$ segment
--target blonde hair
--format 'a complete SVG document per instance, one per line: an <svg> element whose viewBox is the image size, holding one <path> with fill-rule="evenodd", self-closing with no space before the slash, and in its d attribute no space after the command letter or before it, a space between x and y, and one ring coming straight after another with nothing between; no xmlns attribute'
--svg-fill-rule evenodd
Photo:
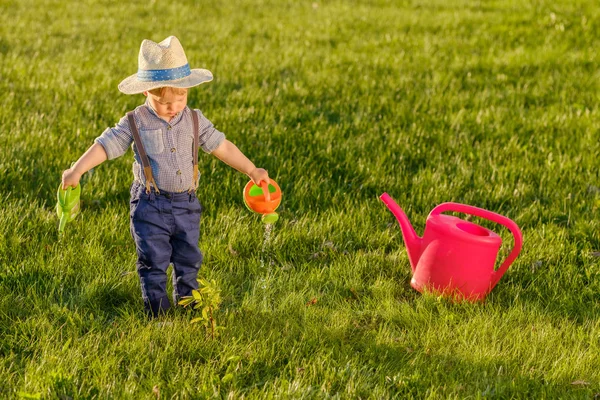
<svg viewBox="0 0 600 400"><path fill-rule="evenodd" d="M156 88L148 91L148 94L149 93L155 96L162 97L168 92L172 93L175 95L183 95L187 93L187 89L186 88L166 87L159 87L161 88Z"/></svg>

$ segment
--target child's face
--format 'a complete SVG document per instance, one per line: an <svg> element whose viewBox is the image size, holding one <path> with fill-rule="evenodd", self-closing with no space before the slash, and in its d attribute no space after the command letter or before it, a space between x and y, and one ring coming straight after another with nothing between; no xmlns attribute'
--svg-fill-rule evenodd
<svg viewBox="0 0 600 400"><path fill-rule="evenodd" d="M168 122L186 107L187 103L187 91L183 94L177 94L167 90L162 97L148 92L145 92L152 107L155 110L159 117Z"/></svg>

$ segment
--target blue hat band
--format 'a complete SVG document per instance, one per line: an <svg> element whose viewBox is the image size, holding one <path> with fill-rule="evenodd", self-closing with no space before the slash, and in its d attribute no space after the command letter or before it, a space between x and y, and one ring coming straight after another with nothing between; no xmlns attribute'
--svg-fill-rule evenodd
<svg viewBox="0 0 600 400"><path fill-rule="evenodd" d="M182 78L189 76L191 73L191 71L188 63L182 66L175 68L160 70L138 70L137 74L137 78L139 81L146 82L163 81L174 80Z"/></svg>

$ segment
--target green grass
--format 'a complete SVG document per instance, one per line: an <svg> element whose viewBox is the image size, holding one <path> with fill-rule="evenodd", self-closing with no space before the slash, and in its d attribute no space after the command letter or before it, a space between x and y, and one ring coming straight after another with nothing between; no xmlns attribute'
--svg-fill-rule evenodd
<svg viewBox="0 0 600 400"><path fill-rule="evenodd" d="M600 392L600 257L600 179L600 109L600 8L595 0L429 1L150 1L139 5L105 0L65 1L0 0L0 190L3 194L0 246L0 398L157 398L195 398L596 398ZM83 212L59 239L54 204L61 173L104 131L144 98L119 94L116 84L135 71L141 39L161 40L172 33L181 39L192 67L210 68L216 80L190 91L190 105L199 108L258 165L267 168L285 192L279 219L265 253L261 256L264 229L257 216L246 211L240 194L247 178L209 156L202 157L199 195L204 207L200 246L206 256L201 275L216 281L224 296L218 323L226 328L214 341L180 309L161 326L147 321L143 315L128 219L128 189L131 179L131 153L98 167L83 183ZM376 196L386 191L396 199L421 234L429 211L443 201L457 201L493 210L517 221L524 234L524 251L483 304L456 304L411 290L409 265L398 224ZM495 226L505 239L502 256L510 249L510 234Z"/></svg>

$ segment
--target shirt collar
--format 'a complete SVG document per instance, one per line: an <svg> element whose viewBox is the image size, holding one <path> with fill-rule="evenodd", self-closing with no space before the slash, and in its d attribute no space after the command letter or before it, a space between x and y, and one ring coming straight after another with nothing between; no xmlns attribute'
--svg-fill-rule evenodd
<svg viewBox="0 0 600 400"><path fill-rule="evenodd" d="M158 116L158 115L151 105L148 98L146 98L145 104L144 104L153 115L161 121L162 121L172 126L173 126L178 123L181 119L187 108L187 106L173 118L168 122Z"/></svg>

